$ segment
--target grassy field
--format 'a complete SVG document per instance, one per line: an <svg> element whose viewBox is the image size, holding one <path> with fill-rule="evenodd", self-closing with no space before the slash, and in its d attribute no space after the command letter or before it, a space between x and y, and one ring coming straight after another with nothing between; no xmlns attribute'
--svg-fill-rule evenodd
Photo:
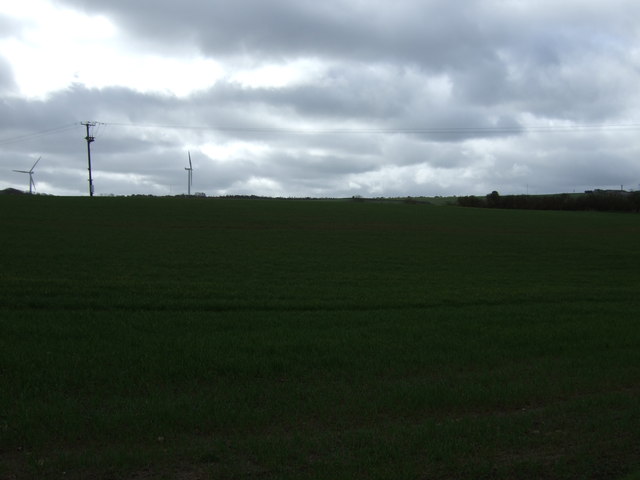
<svg viewBox="0 0 640 480"><path fill-rule="evenodd" d="M207 478L316 479L639 479L640 465L640 215L620 214L481 210L399 203L173 198L61 198L0 196L0 479L203 479Z"/></svg>

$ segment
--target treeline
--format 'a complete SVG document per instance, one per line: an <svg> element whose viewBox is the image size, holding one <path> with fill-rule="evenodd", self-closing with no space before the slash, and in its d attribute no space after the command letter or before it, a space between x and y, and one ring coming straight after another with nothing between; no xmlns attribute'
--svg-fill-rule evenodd
<svg viewBox="0 0 640 480"><path fill-rule="evenodd" d="M457 198L457 205L467 207L513 209L550 210L590 210L603 211L640 212L640 192L617 192L597 191L576 195L565 194L545 195L501 195L495 191L483 197L477 196L465 196Z"/></svg>

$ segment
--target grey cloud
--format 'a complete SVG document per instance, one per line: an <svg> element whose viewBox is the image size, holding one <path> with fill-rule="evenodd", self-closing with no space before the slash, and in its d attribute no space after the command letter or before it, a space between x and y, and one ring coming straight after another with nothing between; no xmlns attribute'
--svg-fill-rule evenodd
<svg viewBox="0 0 640 480"><path fill-rule="evenodd" d="M250 94L253 98L280 107L289 108L298 115L321 119L365 119L369 122L381 121L400 115L410 99L411 92L403 88L403 80L390 68L381 67L375 68L363 64L345 65L332 67L324 76L306 84L283 89L264 89L260 91L253 90Z"/></svg>
<svg viewBox="0 0 640 480"><path fill-rule="evenodd" d="M558 105L560 117L572 109L578 110L595 96L609 93L606 84L590 82L590 72L583 71L592 57L609 59L609 65L629 64L626 45L637 40L634 30L610 11L616 7L630 11L624 17L640 9L631 2L619 1L607 9L590 7L574 1L559 6L548 2L529 4L514 1L500 2L466 1L463 6L446 1L390 3L337 0L318 2L241 0L233 3L192 1L179 3L158 1L122 2L67 1L67 2L110 15L131 34L170 47L177 43L195 42L204 53L214 56L249 57L258 62L307 57L336 62L340 70L351 70L348 74L337 72L330 96L328 88L306 98L307 108L328 111L365 106L361 115L370 114L374 101L363 104L360 99L379 86L366 70L369 65L417 66L426 73L447 73L452 80L457 101L462 105L475 104L494 106L509 102L526 111L554 117L553 105ZM390 86L403 79L396 73L386 79L388 85L372 98L386 98ZM589 85L576 85L576 77ZM354 89L359 74L363 81ZM589 111L575 118L589 117Z"/></svg>
<svg viewBox="0 0 640 480"><path fill-rule="evenodd" d="M0 56L0 95L5 95L15 91L17 86L10 65L4 58Z"/></svg>
<svg viewBox="0 0 640 480"><path fill-rule="evenodd" d="M592 33L604 30L608 32L618 30L620 15L603 14L603 8L585 8L584 2L566 2L569 7L548 2L524 3L469 0L462 5L442 0L426 2L416 0L392 4L383 1L357 2L345 0L330 0L322 2L240 0L233 2L191 0L180 2L142 0L134 3L121 0L102 2L91 0L66 0L65 3L81 8L86 12L106 14L125 27L130 34L168 45L178 42L198 42L203 51L218 55L259 55L271 57L311 56L407 62L412 61L442 67L462 65L470 60L491 57L497 49L516 49L545 63L552 59L557 47L576 49L593 48ZM624 9L629 17L640 8L628 1L611 1L606 10Z"/></svg>
<svg viewBox="0 0 640 480"><path fill-rule="evenodd" d="M172 47L176 43L195 42L203 52L216 56L254 56L273 59L284 58L309 57L372 61L418 63L432 69L441 69L466 62L475 57L481 58L492 54L492 44L496 40L495 25L482 25L483 10L482 2L468 0L464 7L442 0L427 2L413 1L396 4L381 1L355 2L344 0L332 0L321 2L239 0L232 3L219 1L205 2L194 0L179 3L162 1L141 1L133 3L122 1L101 2L85 0L66 0L67 3L94 13L103 13L113 19L132 35Z"/></svg>

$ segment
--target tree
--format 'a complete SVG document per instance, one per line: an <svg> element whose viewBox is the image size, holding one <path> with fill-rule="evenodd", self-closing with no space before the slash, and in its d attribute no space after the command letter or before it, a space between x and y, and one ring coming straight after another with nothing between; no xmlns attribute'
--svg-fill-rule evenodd
<svg viewBox="0 0 640 480"><path fill-rule="evenodd" d="M498 192L496 191L492 191L491 193L486 196L487 202L487 206L490 208L495 208L499 206L500 202L500 196Z"/></svg>

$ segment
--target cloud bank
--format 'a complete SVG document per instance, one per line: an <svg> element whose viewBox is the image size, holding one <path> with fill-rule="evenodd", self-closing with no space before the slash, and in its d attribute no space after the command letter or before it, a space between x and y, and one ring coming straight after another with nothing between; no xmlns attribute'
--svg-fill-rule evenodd
<svg viewBox="0 0 640 480"><path fill-rule="evenodd" d="M194 160L194 189L211 195L244 194L279 196L396 196L485 194L495 189L503 193L549 193L613 187L640 188L638 93L640 45L636 21L640 6L631 1L579 2L500 0L455 2L406 0L397 4L382 1L334 0L319 2L285 0L183 1L23 0L29 4L0 14L0 178L5 185L24 189L24 178L10 170L28 168L33 158L44 156L35 177L40 192L79 196L87 194L85 133L80 121L97 120L92 147L96 193L172 195L185 192L187 150Z"/></svg>

